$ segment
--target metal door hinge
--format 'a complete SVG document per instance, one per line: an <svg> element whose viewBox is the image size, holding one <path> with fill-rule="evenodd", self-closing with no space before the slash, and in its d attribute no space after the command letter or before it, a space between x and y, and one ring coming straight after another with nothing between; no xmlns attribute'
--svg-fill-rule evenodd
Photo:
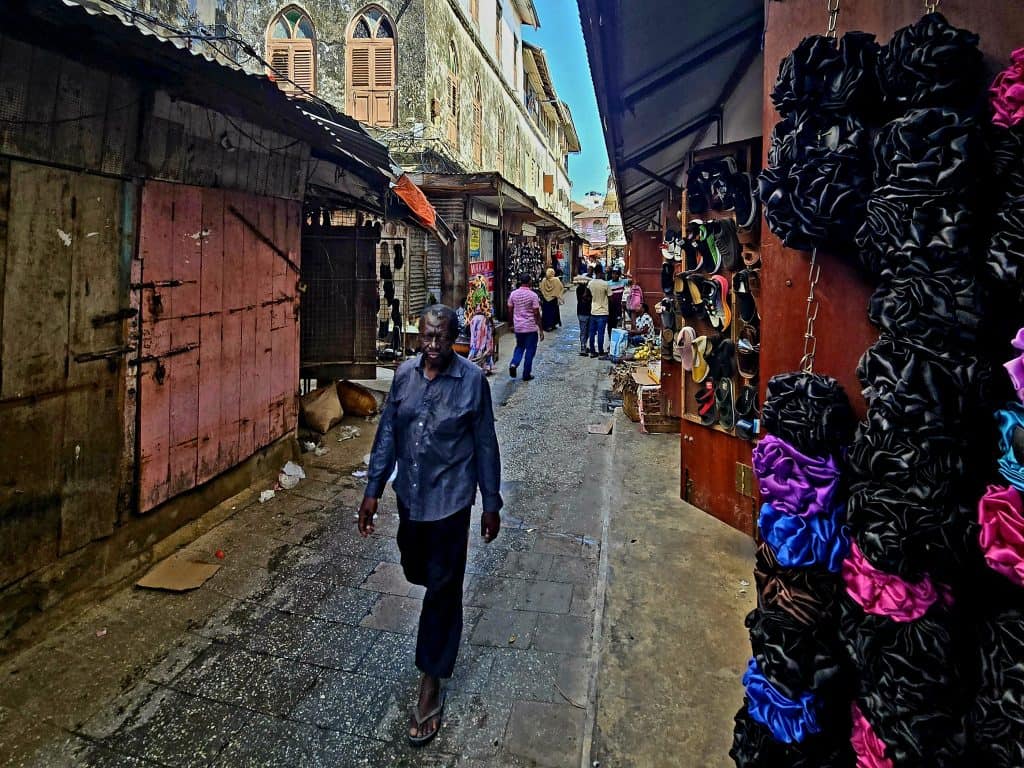
<svg viewBox="0 0 1024 768"><path fill-rule="evenodd" d="M754 478L752 466L737 462L735 470L735 486L737 493L745 497L754 498Z"/></svg>

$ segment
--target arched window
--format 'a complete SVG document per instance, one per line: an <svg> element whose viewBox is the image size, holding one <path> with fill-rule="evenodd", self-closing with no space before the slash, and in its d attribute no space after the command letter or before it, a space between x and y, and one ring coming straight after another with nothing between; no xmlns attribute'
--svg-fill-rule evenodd
<svg viewBox="0 0 1024 768"><path fill-rule="evenodd" d="M308 94L316 94L316 36L314 27L307 14L296 6L289 6L283 10L272 20L267 33L267 56L272 70L269 74L275 78L280 88L290 96L297 98L308 98Z"/></svg>
<svg viewBox="0 0 1024 768"><path fill-rule="evenodd" d="M477 165L482 166L483 162L482 136L483 130L482 92L479 77L477 77L474 84L473 107L473 158Z"/></svg>
<svg viewBox="0 0 1024 768"><path fill-rule="evenodd" d="M396 52L394 26L385 13L377 7L369 7L355 15L348 37L347 87L349 112L356 120L373 126L385 128L394 126L396 122L395 108Z"/></svg>
<svg viewBox="0 0 1024 768"><path fill-rule="evenodd" d="M451 42L449 50L447 96L448 117L447 132L447 138L453 149L458 153L459 119L459 111L460 107L459 100L459 63L458 54L454 42Z"/></svg>
<svg viewBox="0 0 1024 768"><path fill-rule="evenodd" d="M499 111L497 118L496 145L495 159L497 171L501 174L505 174L505 152L506 132L505 117L503 112Z"/></svg>

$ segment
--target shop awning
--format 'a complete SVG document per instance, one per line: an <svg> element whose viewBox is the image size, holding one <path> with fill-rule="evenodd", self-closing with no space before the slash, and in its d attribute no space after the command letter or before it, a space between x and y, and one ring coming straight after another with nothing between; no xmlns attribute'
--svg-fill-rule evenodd
<svg viewBox="0 0 1024 768"><path fill-rule="evenodd" d="M291 100L260 68L258 62L246 67L233 63L227 54L228 46L211 47L198 32L195 37L179 36L149 20L145 13L70 0L15 0L0 3L0 27L4 33L40 47L65 53L95 68L121 72L181 99L247 121L310 144L311 157L321 160L331 173L320 173L311 192L375 214L406 218L445 239L447 227L442 223L429 226L405 209L407 205L391 195L391 185L402 173L391 157L388 148L369 135L359 123L321 100Z"/></svg>
<svg viewBox="0 0 1024 768"><path fill-rule="evenodd" d="M577 0L600 112L625 230L646 227L663 198L666 187L673 186L690 153L711 130L721 130L721 111L760 52L763 29L763 0L721 0L711 3L694 0L648 0L642 3L609 3L602 0Z"/></svg>
<svg viewBox="0 0 1024 768"><path fill-rule="evenodd" d="M541 208L536 200L497 173L459 174L419 174L413 173L412 177L425 193L433 197L460 196L467 195L502 213L513 213L547 233L567 233L572 230L549 212Z"/></svg>

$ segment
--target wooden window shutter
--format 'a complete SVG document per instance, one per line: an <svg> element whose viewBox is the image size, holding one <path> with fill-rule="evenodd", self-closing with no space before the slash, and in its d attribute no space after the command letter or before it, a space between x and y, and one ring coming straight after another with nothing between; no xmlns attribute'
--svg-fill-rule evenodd
<svg viewBox="0 0 1024 768"><path fill-rule="evenodd" d="M292 50L292 72L291 77L300 90L296 95L303 98L308 98L307 93L311 94L315 92L315 70L314 53L311 45L296 45Z"/></svg>
<svg viewBox="0 0 1024 768"><path fill-rule="evenodd" d="M393 89L395 79L394 68L394 47L391 43L375 47L373 51L373 89Z"/></svg>
<svg viewBox="0 0 1024 768"><path fill-rule="evenodd" d="M354 46L351 51L350 83L350 87L354 89L371 87L371 72L370 49L366 46Z"/></svg>
<svg viewBox="0 0 1024 768"><path fill-rule="evenodd" d="M550 174L543 174L543 189L546 194L553 194L554 190L554 176Z"/></svg>
<svg viewBox="0 0 1024 768"><path fill-rule="evenodd" d="M482 165L483 161L482 142L482 126L483 118L482 105L478 99L474 104L474 117L473 150L474 159L477 164Z"/></svg>

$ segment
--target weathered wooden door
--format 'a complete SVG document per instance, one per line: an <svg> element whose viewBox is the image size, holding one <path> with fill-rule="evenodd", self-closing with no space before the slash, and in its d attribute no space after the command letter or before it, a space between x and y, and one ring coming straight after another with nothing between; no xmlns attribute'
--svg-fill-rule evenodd
<svg viewBox="0 0 1024 768"><path fill-rule="evenodd" d="M127 481L122 468L124 437L125 348L125 310L128 300L125 222L131 222L132 187L122 181L0 158L0 491L0 586L114 531L119 512L118 499Z"/></svg>
<svg viewBox="0 0 1024 768"><path fill-rule="evenodd" d="M147 510L222 473L295 428L297 418L298 358L297 290L301 207L293 201L152 181L144 187L140 228L142 348L139 393L140 510Z"/></svg>

